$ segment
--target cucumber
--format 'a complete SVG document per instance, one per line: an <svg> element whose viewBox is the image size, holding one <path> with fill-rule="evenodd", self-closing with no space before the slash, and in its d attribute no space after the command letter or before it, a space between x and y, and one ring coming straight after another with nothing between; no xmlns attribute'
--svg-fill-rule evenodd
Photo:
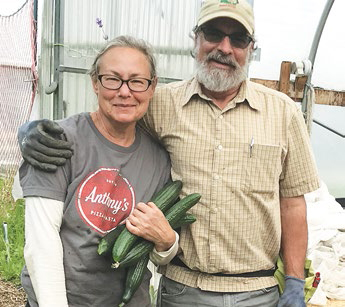
<svg viewBox="0 0 345 307"><path fill-rule="evenodd" d="M195 222L196 221L196 217L192 214L191 213L187 213L175 224L173 229L176 230L176 229L182 227L180 226L191 224Z"/></svg>
<svg viewBox="0 0 345 307"><path fill-rule="evenodd" d="M187 211L192 207L200 201L201 195L198 193L194 193L188 195L180 200L166 212L166 218L169 222L172 228L176 228L176 224L179 220L183 218Z"/></svg>
<svg viewBox="0 0 345 307"><path fill-rule="evenodd" d="M121 232L125 227L125 224L123 224L116 227L116 228L109 232L103 237L101 239L98 245L98 247L97 251L99 255L107 255L111 253L113 246L116 240Z"/></svg>
<svg viewBox="0 0 345 307"><path fill-rule="evenodd" d="M117 268L121 266L121 268L127 267L133 265L139 261L142 257L147 255L152 251L154 247L154 243L150 241L143 239L141 239L128 253L125 257L121 262L116 262L112 264L112 268Z"/></svg>
<svg viewBox="0 0 345 307"><path fill-rule="evenodd" d="M151 201L154 202L157 207L164 212L173 205L179 196L180 192L182 188L182 182L178 180L171 182L167 184L157 193L152 197ZM123 229L118 238L113 246L112 252L113 260L116 262L120 262L125 256L133 246L139 237L129 232L126 227L125 229Z"/></svg>
<svg viewBox="0 0 345 307"><path fill-rule="evenodd" d="M147 254L146 256L141 258L137 263L136 265L129 267L128 271L127 272L125 290L122 296L122 301L119 307L123 306L129 302L140 285L144 277L147 266L148 265L149 257Z"/></svg>
<svg viewBox="0 0 345 307"><path fill-rule="evenodd" d="M178 180L173 181L168 183L153 196L150 201L152 202L164 213L175 203L178 198L182 188L182 181Z"/></svg>
<svg viewBox="0 0 345 307"><path fill-rule="evenodd" d="M153 249L154 247L154 243L150 241L143 239L141 239L138 244L135 245L128 253L124 258L122 261L113 263L111 268L116 268L120 267L122 268L130 266L136 263L139 259L145 255L149 254ZM194 215L190 214L185 214L180 220L175 223L172 227L174 229L181 227L183 225L190 224L196 221L196 219Z"/></svg>

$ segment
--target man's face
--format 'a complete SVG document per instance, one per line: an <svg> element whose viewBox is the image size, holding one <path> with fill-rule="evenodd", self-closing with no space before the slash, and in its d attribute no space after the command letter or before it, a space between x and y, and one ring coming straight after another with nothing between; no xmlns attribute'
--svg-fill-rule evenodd
<svg viewBox="0 0 345 307"><path fill-rule="evenodd" d="M205 30L197 33L196 44L197 80L209 90L217 92L223 92L239 86L247 77L247 71L252 50L253 43L248 39L250 42L246 47L245 40L248 37L245 28L238 22L232 19L226 18L218 18L208 22L202 26ZM214 36L213 33L223 33L232 37L225 36L218 42L210 41L209 35Z"/></svg>

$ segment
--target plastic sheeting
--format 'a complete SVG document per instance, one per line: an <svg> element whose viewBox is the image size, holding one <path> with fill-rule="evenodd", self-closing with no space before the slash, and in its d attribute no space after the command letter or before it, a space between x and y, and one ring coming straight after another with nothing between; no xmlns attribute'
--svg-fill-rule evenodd
<svg viewBox="0 0 345 307"><path fill-rule="evenodd" d="M308 232L309 238L307 256L312 261L315 272L320 272L321 276L321 281L314 295L308 303L324 306L327 304L327 298L339 300L345 300L345 211L332 195L330 195L326 185L322 182L320 189L311 193L304 195L307 203L308 221Z"/></svg>

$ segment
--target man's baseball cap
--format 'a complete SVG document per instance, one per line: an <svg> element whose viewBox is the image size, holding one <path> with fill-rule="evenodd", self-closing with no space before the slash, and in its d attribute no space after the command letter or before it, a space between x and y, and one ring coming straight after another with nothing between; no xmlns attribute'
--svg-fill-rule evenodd
<svg viewBox="0 0 345 307"><path fill-rule="evenodd" d="M197 27L199 27L205 23L213 19L221 17L227 17L235 20L241 23L246 29L251 36L254 32L254 16L252 6L245 0L204 0L201 9L198 19L197 23Z"/></svg>

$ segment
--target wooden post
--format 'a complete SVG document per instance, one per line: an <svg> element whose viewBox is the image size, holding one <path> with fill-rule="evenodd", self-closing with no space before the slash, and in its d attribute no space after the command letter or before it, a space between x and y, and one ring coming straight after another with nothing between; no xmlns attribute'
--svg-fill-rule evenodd
<svg viewBox="0 0 345 307"><path fill-rule="evenodd" d="M279 85L279 91L280 91L288 95L289 93L290 81L291 63L292 62L287 61L283 61L281 64L280 76Z"/></svg>
<svg viewBox="0 0 345 307"><path fill-rule="evenodd" d="M304 88L307 81L308 77L307 75L303 75L299 76L296 76L295 82L294 85L294 96L295 100L301 99L303 98Z"/></svg>

